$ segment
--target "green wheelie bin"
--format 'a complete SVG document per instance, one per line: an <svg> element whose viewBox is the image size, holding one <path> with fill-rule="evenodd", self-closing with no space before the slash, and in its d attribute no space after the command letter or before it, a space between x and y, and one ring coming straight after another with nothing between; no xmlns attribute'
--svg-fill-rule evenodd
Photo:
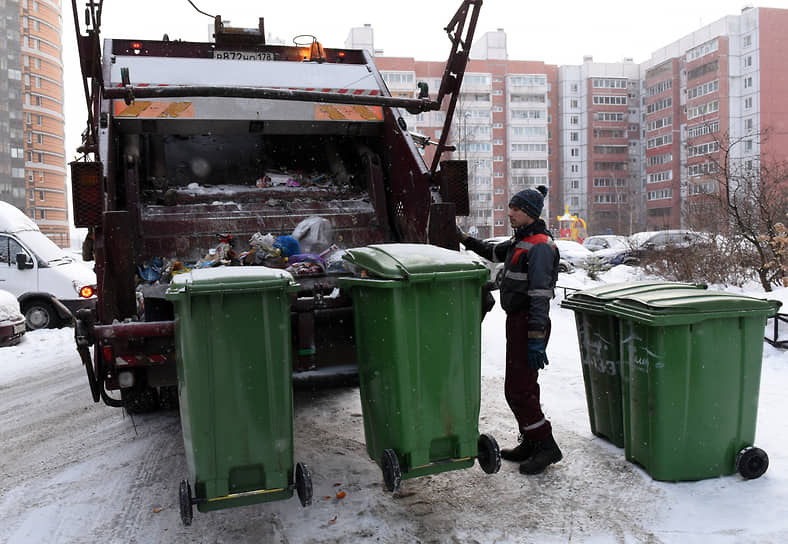
<svg viewBox="0 0 788 544"><path fill-rule="evenodd" d="M574 311L591 430L593 434L607 440L618 447L624 448L623 408L621 376L621 359L619 349L619 331L618 318L606 310L606 304L622 296L668 289L703 289L705 285L688 284L673 282L640 281L609 284L572 293L560 305Z"/></svg>
<svg viewBox="0 0 788 544"><path fill-rule="evenodd" d="M754 446L765 321L780 307L780 302L715 291L676 289L628 295L607 304L608 311L618 317L621 348L626 458L642 466L654 479L671 481L696 480L732 474L737 471L745 478L758 478L768 467L768 457L764 451Z"/></svg>
<svg viewBox="0 0 788 544"><path fill-rule="evenodd" d="M348 250L344 258L357 267L359 275L340 279L339 286L351 294L353 300L360 389L367 453L381 468L388 491L398 491L401 480L471 466L476 458L485 473L496 473L500 467L500 455L497 443L491 436L478 433L481 368L481 288L490 275L482 263L458 252L424 244L377 244Z"/></svg>
<svg viewBox="0 0 788 544"><path fill-rule="evenodd" d="M180 492L181 517L185 525L191 524L194 503L200 512L291 498L294 487L303 506L311 503L312 487L308 466L298 463L294 468L293 439L292 356L289 295L297 288L290 274L282 270L260 267L221 267L195 270L174 276L166 296L174 305L178 387L181 421L189 479L181 481Z"/></svg>

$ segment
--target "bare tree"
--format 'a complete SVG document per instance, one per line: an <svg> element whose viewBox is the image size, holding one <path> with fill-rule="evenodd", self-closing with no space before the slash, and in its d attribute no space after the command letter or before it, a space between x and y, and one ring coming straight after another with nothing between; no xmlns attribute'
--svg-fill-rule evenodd
<svg viewBox="0 0 788 544"><path fill-rule="evenodd" d="M716 135L714 140L719 148L704 154L705 164L699 177L692 180L685 210L688 214L688 224L697 225L700 218L707 231L725 234L732 238L742 240L755 256L755 271L765 291L772 291L772 285L778 284L786 274L787 256L780 248L781 233L788 209L788 160L760 155L742 153L746 141L759 141L761 150L768 135L766 130L758 134L740 138L730 138L726 135ZM693 187L702 189L694 192Z"/></svg>

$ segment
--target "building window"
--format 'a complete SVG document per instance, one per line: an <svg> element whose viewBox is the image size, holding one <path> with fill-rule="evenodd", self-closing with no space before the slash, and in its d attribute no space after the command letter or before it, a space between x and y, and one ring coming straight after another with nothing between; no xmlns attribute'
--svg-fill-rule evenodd
<svg viewBox="0 0 788 544"><path fill-rule="evenodd" d="M753 130L754 123L753 118L746 118L744 124L745 130L749 131Z"/></svg>
<svg viewBox="0 0 788 544"><path fill-rule="evenodd" d="M718 39L714 37L714 39L701 45L689 50L686 55L687 62L694 60L701 57L718 50Z"/></svg>
<svg viewBox="0 0 788 544"><path fill-rule="evenodd" d="M753 100L752 97L746 97L744 103L744 108L747 109L751 109L753 104Z"/></svg>
<svg viewBox="0 0 788 544"><path fill-rule="evenodd" d="M504 109L500 106L494 106L493 109L494 112L502 112L503 110Z"/></svg>
<svg viewBox="0 0 788 544"><path fill-rule="evenodd" d="M571 116L570 119L570 124L574 125L578 125L579 123L579 116Z"/></svg>
<svg viewBox="0 0 788 544"><path fill-rule="evenodd" d="M752 65L752 56L748 56L744 58L744 62L743 63L745 68L753 66Z"/></svg>
<svg viewBox="0 0 788 544"><path fill-rule="evenodd" d="M39 191L39 200L41 201L45 201L45 192L43 191Z"/></svg>
<svg viewBox="0 0 788 544"><path fill-rule="evenodd" d="M494 123L493 126L494 129L499 129L503 128L503 123Z"/></svg>
<svg viewBox="0 0 788 544"><path fill-rule="evenodd" d="M577 179L572 179L570 183L572 189L579 189L579 180Z"/></svg>
<svg viewBox="0 0 788 544"><path fill-rule="evenodd" d="M570 91L574 93L578 92L579 89L578 84L575 83L570 85Z"/></svg>
<svg viewBox="0 0 788 544"><path fill-rule="evenodd" d="M40 210L39 211L39 219L45 220L46 218L46 210L42 210L44 209Z"/></svg>
<svg viewBox="0 0 788 544"><path fill-rule="evenodd" d="M578 108L579 106L579 101L576 99L571 99L570 103L570 107L573 108Z"/></svg>
<svg viewBox="0 0 788 544"><path fill-rule="evenodd" d="M750 47L752 44L752 36L748 34L743 37L743 47Z"/></svg>
<svg viewBox="0 0 788 544"><path fill-rule="evenodd" d="M493 141L493 145L503 145L504 143L502 139L496 139Z"/></svg>
<svg viewBox="0 0 788 544"><path fill-rule="evenodd" d="M493 95L498 96L499 96L503 95L503 91L500 89L496 89L493 91Z"/></svg>
<svg viewBox="0 0 788 544"><path fill-rule="evenodd" d="M413 85L415 76L413 72L390 72L382 71L381 75L387 85L396 85L394 86L403 85Z"/></svg>
<svg viewBox="0 0 788 544"><path fill-rule="evenodd" d="M570 141L575 141L575 142L579 140L579 133L577 132L570 132Z"/></svg>
<svg viewBox="0 0 788 544"><path fill-rule="evenodd" d="M753 80L751 76L747 76L749 77L744 78L744 88L748 88L752 87L753 83Z"/></svg>
<svg viewBox="0 0 788 544"><path fill-rule="evenodd" d="M579 167L580 166L576 164L572 164L570 167L570 171L573 173L577 173L580 171Z"/></svg>
<svg viewBox="0 0 788 544"><path fill-rule="evenodd" d="M570 151L570 156L575 157L579 157L579 148L571 148Z"/></svg>
<svg viewBox="0 0 788 544"><path fill-rule="evenodd" d="M753 141L751 140L745 140L744 145L745 143L745 152L752 152L753 150Z"/></svg>
<svg viewBox="0 0 788 544"><path fill-rule="evenodd" d="M36 135L37 143L39 144L43 144L43 136L42 134L38 134Z"/></svg>

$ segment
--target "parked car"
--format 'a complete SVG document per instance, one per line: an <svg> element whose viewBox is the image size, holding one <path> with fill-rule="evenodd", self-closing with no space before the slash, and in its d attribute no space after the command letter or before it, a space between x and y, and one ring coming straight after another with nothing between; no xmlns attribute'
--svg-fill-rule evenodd
<svg viewBox="0 0 788 544"><path fill-rule="evenodd" d="M630 250L628 238L624 236L612 235L595 235L586 238L582 245L594 253L586 259L586 268L593 268L603 270L610 268L612 266L610 261L617 256Z"/></svg>
<svg viewBox="0 0 788 544"><path fill-rule="evenodd" d="M581 244L571 240L556 240L555 242L558 247L561 258L565 259L575 267L585 268L586 261L593 253Z"/></svg>
<svg viewBox="0 0 788 544"><path fill-rule="evenodd" d="M628 247L627 241L627 237L616 235L594 235L585 239L582 244L584 247L593 252L605 249L625 248Z"/></svg>
<svg viewBox="0 0 788 544"><path fill-rule="evenodd" d="M0 290L0 347L8 346L18 344L21 340L26 330L25 319L20 311L19 304L15 296L11 293L4 290Z"/></svg>
<svg viewBox="0 0 788 544"><path fill-rule="evenodd" d="M670 249L683 249L704 241L706 234L680 229L672 229L661 231L645 231L632 234L629 238L627 249L608 256L609 265L628 264L637 264L646 252L663 251Z"/></svg>
<svg viewBox="0 0 788 544"><path fill-rule="evenodd" d="M0 286L14 295L19 302L28 329L55 328L71 322L72 314L82 308L93 308L97 302L94 293L97 281L95 273L59 247L39 230L38 226L19 209L8 203L0 201Z"/></svg>
<svg viewBox="0 0 788 544"><path fill-rule="evenodd" d="M499 287L503 276L504 262L492 262L482 258L483 262L490 272L490 279L495 282L496 287ZM573 273L575 269L574 265L563 257L559 260L558 273ZM484 241L487 242L499 243L510 239L510 236L501 236L484 239Z"/></svg>

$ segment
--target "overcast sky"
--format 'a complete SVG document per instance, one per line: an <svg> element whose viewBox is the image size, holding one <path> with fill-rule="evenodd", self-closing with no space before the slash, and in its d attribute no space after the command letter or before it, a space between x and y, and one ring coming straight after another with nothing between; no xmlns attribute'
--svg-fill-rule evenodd
<svg viewBox="0 0 788 544"><path fill-rule="evenodd" d="M584 0L533 2L517 0L484 0L475 37L502 27L507 33L509 58L515 60L535 60L557 65L581 64L584 55L592 55L597 62L617 62L629 56L639 63L649 58L654 51L726 15L738 15L746 2L739 0L665 0L652 4L628 0L595 1ZM354 0L191 0L199 9L212 15L218 14L233 27L257 27L258 17L264 16L266 31L289 42L298 34L313 34L327 47L342 47L350 28L368 23L373 26L376 49L382 49L385 55L414 57L419 60L445 60L449 51L449 41L443 29L461 4L459 0L408 0L386 1ZM172 40L207 41L212 20L196 11L187 0L105 0L101 34L105 38L160 39L166 32ZM63 2L64 59L66 74L66 158L72 161L85 121L86 109L81 86L70 2ZM769 0L761 6L788 8L788 0ZM78 5L83 7L86 2L78 0Z"/></svg>

